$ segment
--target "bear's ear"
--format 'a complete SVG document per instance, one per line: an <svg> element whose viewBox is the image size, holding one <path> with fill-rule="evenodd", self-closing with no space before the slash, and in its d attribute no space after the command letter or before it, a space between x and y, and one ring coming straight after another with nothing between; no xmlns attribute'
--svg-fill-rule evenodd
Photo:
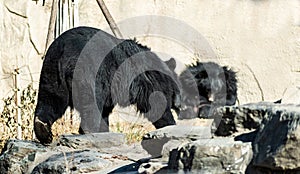
<svg viewBox="0 0 300 174"><path fill-rule="evenodd" d="M165 61L165 62L170 69L170 70L174 71L176 67L176 62L174 58L170 58L169 60Z"/></svg>

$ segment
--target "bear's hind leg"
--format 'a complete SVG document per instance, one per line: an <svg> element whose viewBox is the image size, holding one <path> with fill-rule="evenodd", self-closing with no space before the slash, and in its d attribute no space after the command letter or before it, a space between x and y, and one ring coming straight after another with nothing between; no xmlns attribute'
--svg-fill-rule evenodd
<svg viewBox="0 0 300 174"><path fill-rule="evenodd" d="M100 132L109 132L109 115L112 111L114 107L113 106L111 107L105 107L104 106L101 120L100 127Z"/></svg>
<svg viewBox="0 0 300 174"><path fill-rule="evenodd" d="M163 114L161 118L156 121L152 123L155 127L157 129L167 126L172 125L176 125L176 123L173 116L171 111L170 109L166 109L165 113Z"/></svg>
<svg viewBox="0 0 300 174"><path fill-rule="evenodd" d="M79 131L80 134L84 134L91 133L100 132L100 125L101 119L100 114L102 112L94 110L93 112L92 108L90 111L82 112L79 111L81 110L78 110L80 114L81 120Z"/></svg>
<svg viewBox="0 0 300 174"><path fill-rule="evenodd" d="M96 119L98 120L96 121L100 123L95 126L96 122L94 122L91 120L89 121L85 119L86 120L81 120L81 124L79 129L79 133L82 134L90 133L101 132L109 132L109 115L112 111L113 107L105 107L103 108L102 117L100 115L99 118L101 120ZM94 129L90 129L93 127L94 127ZM88 126L91 125L91 127Z"/></svg>

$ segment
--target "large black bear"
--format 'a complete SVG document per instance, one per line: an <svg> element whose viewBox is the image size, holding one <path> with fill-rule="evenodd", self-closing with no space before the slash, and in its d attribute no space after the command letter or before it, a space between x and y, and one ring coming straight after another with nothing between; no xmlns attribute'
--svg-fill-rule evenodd
<svg viewBox="0 0 300 174"><path fill-rule="evenodd" d="M188 65L184 71L180 74L179 79L181 83L182 87L182 101L181 106L182 108L179 119L185 119L198 117L202 118L206 118L212 115L214 108L219 106L230 105L235 105L237 98L237 83L236 72L232 71L232 70L225 66L221 66L213 62L200 62L198 61L194 64Z"/></svg>
<svg viewBox="0 0 300 174"><path fill-rule="evenodd" d="M41 143L46 144L52 142L52 137L51 126L57 119L61 118L68 106L78 110L81 118L80 133L87 133L108 131L108 117L112 110L116 104L125 107L132 104L136 104L138 110L146 116L153 124L157 128L175 124L173 116L171 112L171 108L179 113L180 101L180 89L177 77L174 71L176 64L174 59L164 62L154 53L148 48L138 43L134 40L128 40L118 39L105 32L95 28L87 27L79 27L67 31L57 38L51 45L48 50L44 60L40 77L38 100L35 112L34 129L36 136Z"/></svg>

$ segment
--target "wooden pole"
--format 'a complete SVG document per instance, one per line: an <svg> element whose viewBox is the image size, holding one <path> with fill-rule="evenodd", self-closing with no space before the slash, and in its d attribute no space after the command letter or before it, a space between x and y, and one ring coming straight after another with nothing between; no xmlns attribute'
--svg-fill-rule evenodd
<svg viewBox="0 0 300 174"><path fill-rule="evenodd" d="M16 68L14 71L14 82L15 98L16 115L17 119L17 139L22 139L22 119L20 110L19 106L20 102L21 104L20 99L18 85L18 80L19 68Z"/></svg>
<svg viewBox="0 0 300 174"><path fill-rule="evenodd" d="M108 23L113 33L116 37L123 38L123 37L113 18L107 8L103 0L97 0L97 2Z"/></svg>
<svg viewBox="0 0 300 174"><path fill-rule="evenodd" d="M48 48L50 44L54 39L54 32L56 19L58 6L58 0L53 0L52 3L51 13L49 22L47 38L46 37L46 42L44 54L43 58L44 57Z"/></svg>

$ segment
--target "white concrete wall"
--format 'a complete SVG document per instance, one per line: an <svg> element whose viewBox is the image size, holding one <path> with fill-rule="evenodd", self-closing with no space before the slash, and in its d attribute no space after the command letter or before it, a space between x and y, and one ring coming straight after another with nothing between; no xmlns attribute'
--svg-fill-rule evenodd
<svg viewBox="0 0 300 174"><path fill-rule="evenodd" d="M267 101L274 101L281 98L282 94L288 86L300 85L300 0L266 0L262 1L252 0L228 0L224 1L214 0L120 0L110 0L105 2L117 23L126 24L135 17L140 16L145 20L138 20L129 26L122 25L120 28L125 37L133 37L132 33L137 33L137 29L143 29L144 35L140 34L136 36L141 43L146 44L155 51L164 53L162 57L166 59L173 55L178 61L178 73L185 63L191 63L193 58L199 58L203 61L212 60L229 67L238 72L239 84L239 102L244 103L260 101L263 99ZM9 87L13 86L12 78L8 74L17 66L29 65L34 77L37 83L42 61L40 57L43 53L49 18L51 1L47 1L46 6L41 6L41 1L36 5L34 1L8 0L0 0L0 63L1 67L0 72L0 98L5 97L10 91ZM96 2L89 0L81 0L79 6L79 24L110 30ZM164 21L152 21L144 15L168 16L182 24L176 26ZM204 36L200 42L190 30L195 29L197 35ZM170 38L170 33L179 35L179 39ZM209 47L213 48L211 53L204 50ZM161 36L153 36L153 32L159 32ZM24 71L24 78L29 80ZM216 57L211 57L214 52Z"/></svg>
<svg viewBox="0 0 300 174"><path fill-rule="evenodd" d="M48 4L44 7L38 5L33 1L29 1L18 0L14 1L8 0L0 0L0 73L0 99L2 99L13 94L14 83L13 76L14 69L19 68L18 83L18 87L22 89L23 88L33 81L37 89L38 85L39 75L42 62L41 58L45 48L45 40L47 32L50 8ZM0 100L0 110L2 107L2 100Z"/></svg>

